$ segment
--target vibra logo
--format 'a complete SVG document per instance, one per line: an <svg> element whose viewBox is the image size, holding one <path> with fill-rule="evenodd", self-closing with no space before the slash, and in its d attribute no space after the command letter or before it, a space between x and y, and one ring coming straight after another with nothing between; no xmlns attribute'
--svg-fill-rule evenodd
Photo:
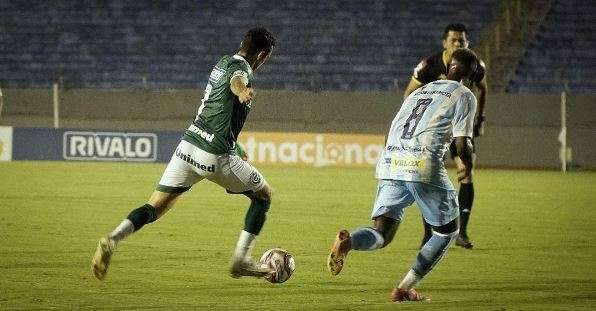
<svg viewBox="0 0 596 311"><path fill-rule="evenodd" d="M150 133L131 133L109 132L88 132L66 131L63 136L63 157L67 160L84 160L107 161L127 161L154 162L157 157L157 135Z"/></svg>

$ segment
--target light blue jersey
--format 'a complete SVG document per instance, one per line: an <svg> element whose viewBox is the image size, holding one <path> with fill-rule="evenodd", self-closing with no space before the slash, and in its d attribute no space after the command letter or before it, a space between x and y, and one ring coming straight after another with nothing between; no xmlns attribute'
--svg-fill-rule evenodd
<svg viewBox="0 0 596 311"><path fill-rule="evenodd" d="M453 186L449 179L445 168L443 159L449 144L454 137L473 137L473 123L476 110L476 99L472 92L462 84L455 81L445 80L439 80L425 85L408 96L393 121L388 135L385 149L377 164L376 175L377 179L386 179L422 182L434 185L447 190L454 190Z"/></svg>

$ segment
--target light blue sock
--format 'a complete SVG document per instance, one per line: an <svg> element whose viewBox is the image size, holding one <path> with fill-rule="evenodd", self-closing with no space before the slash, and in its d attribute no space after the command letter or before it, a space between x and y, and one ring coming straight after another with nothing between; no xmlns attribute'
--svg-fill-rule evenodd
<svg viewBox="0 0 596 311"><path fill-rule="evenodd" d="M433 268L441 259L446 252L448 248L457 236L459 231L457 231L447 234L438 233L433 231L432 237L427 242L419 251L416 261L412 267L412 269L418 276L423 277L430 272Z"/></svg>
<svg viewBox="0 0 596 311"><path fill-rule="evenodd" d="M365 227L352 232L350 235L351 241L351 245L353 250L373 250L378 249L382 247L384 243L384 239L382 235L378 231L373 228Z"/></svg>

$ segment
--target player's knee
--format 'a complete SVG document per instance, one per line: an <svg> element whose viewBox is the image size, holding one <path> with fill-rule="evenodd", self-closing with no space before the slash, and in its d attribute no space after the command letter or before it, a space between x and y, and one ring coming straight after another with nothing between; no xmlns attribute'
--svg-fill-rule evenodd
<svg viewBox="0 0 596 311"><path fill-rule="evenodd" d="M460 183L465 184L469 184L473 183L473 179L474 171L475 170L470 171L470 175L460 181Z"/></svg>
<svg viewBox="0 0 596 311"><path fill-rule="evenodd" d="M260 200L265 201L270 204L272 200L273 189L267 184L266 184L262 189L254 193L251 197L251 199L256 199Z"/></svg>
<svg viewBox="0 0 596 311"><path fill-rule="evenodd" d="M249 196L251 200L251 206L256 206L263 210L265 212L267 212L271 203L272 199L272 190L267 184L264 188L256 192Z"/></svg>

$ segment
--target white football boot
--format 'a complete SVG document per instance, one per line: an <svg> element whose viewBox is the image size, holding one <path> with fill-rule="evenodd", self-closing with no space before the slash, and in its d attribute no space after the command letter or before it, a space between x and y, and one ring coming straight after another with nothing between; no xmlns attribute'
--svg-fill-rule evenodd
<svg viewBox="0 0 596 311"><path fill-rule="evenodd" d="M99 240L99 242L92 260L92 270L94 274L97 279L102 280L105 278L112 255L115 249L116 244L114 240L108 237L104 237Z"/></svg>
<svg viewBox="0 0 596 311"><path fill-rule="evenodd" d="M239 278L243 276L250 276L260 278L264 277L270 274L275 273L275 270L269 267L265 267L255 262L249 258L238 258L234 257L231 264L230 273L233 278Z"/></svg>

